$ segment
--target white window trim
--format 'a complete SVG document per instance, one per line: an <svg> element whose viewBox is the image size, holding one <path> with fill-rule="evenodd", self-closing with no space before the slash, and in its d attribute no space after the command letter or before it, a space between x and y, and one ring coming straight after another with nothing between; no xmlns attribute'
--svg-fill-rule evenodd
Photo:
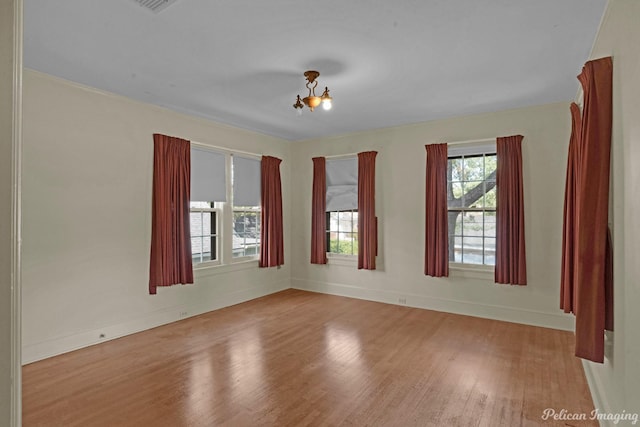
<svg viewBox="0 0 640 427"><path fill-rule="evenodd" d="M211 208L190 208L190 213L215 212L216 214L216 251L217 259L213 260L209 260L200 262L193 262L193 253L192 256L192 262L193 266L203 267L210 266L216 266L221 264L221 244L222 240L220 223L221 213L221 209L216 207ZM192 236L189 237L193 238Z"/></svg>
<svg viewBox="0 0 640 427"><path fill-rule="evenodd" d="M355 258L357 261L358 254L354 254L334 253L329 251L330 247L327 247L327 249L326 253L328 258L331 257L338 259L339 258L348 259ZM346 211L341 211L344 212L350 212L353 214L354 212L358 212L356 208L352 210ZM327 211L326 210L325 215L331 212L342 212L340 211ZM351 234L355 234L359 236L359 231L357 232L351 232ZM329 230L325 230L325 233L329 233L331 231ZM325 238L326 240L326 235ZM359 246L358 249L359 251Z"/></svg>
<svg viewBox="0 0 640 427"><path fill-rule="evenodd" d="M447 152L447 160L453 157L458 157L462 156L466 157L479 155L496 154L497 159L496 137L487 139L473 140L448 143ZM489 278L493 279L495 271L495 265L453 262L449 261L449 269L453 272L453 276L485 279Z"/></svg>

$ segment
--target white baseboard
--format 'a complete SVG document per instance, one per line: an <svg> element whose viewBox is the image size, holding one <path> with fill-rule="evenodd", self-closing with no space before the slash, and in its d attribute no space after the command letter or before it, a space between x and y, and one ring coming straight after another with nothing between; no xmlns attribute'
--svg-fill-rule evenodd
<svg viewBox="0 0 640 427"><path fill-rule="evenodd" d="M402 298L406 298L406 304L399 304L399 294L390 291L366 289L348 285L307 280L308 279L291 278L292 288L296 289L348 297L411 307L504 321L561 330L574 331L574 317L561 313L551 313L526 310L494 305L481 304L473 302L425 296L421 295L402 293Z"/></svg>
<svg viewBox="0 0 640 427"><path fill-rule="evenodd" d="M608 400L602 383L600 380L598 375L594 372L592 362L583 359L582 362L583 368L591 394L595 408L601 413L612 413L612 409ZM609 420L599 420L600 427L612 427L616 424Z"/></svg>
<svg viewBox="0 0 640 427"><path fill-rule="evenodd" d="M118 324L107 325L99 329L85 331L72 335L53 338L48 340L22 346L22 365L26 364L125 336L184 319L222 308L241 303L290 288L288 281L269 284L218 296L215 301L208 301L188 306L176 306L146 314L141 317Z"/></svg>

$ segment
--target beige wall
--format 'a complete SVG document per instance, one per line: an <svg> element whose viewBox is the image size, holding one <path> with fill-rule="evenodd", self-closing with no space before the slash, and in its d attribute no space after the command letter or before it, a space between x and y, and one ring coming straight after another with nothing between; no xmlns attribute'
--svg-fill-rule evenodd
<svg viewBox="0 0 640 427"><path fill-rule="evenodd" d="M19 425L20 419L19 394L20 386L19 366L15 358L19 353L16 323L19 319L16 310L19 310L17 295L19 290L12 292L12 286L19 286L16 251L18 235L17 226L19 222L17 215L17 194L15 189L19 181L17 164L15 160L19 151L19 107L20 92L18 83L20 78L21 60L20 44L21 40L21 2L12 0L0 0L0 426Z"/></svg>
<svg viewBox="0 0 640 427"><path fill-rule="evenodd" d="M292 285L297 288L333 293L398 304L400 298L406 298L407 305L564 329L573 329L573 318L559 311L559 290L561 237L566 160L570 126L568 103L560 103L529 108L443 120L349 135L337 138L305 141L292 146L292 175L296 178L292 185L292 203L298 210L292 222L293 248ZM523 134L523 159L528 287L496 285L491 274L479 277L471 273L452 271L450 278L434 278L423 275L424 233L425 144L490 138ZM376 208L379 219L379 271L357 271L355 265L330 264L325 266L310 265L310 192L312 181L312 157L354 153L368 150L377 150Z"/></svg>
<svg viewBox="0 0 640 427"><path fill-rule="evenodd" d="M156 296L148 295L148 279L151 213L153 145L152 133L161 133L221 147L282 158L283 206L285 224L289 221L290 203L289 142L187 116L74 84L26 69L24 86L23 223L23 361L28 362L101 341L100 334L104 333L108 339L180 319L181 311L194 315L290 287L289 234L285 231L286 260L283 269L259 269L256 263L196 271L196 285L159 288Z"/></svg>
<svg viewBox="0 0 640 427"><path fill-rule="evenodd" d="M612 215L610 219L613 227L614 253L614 333L607 333L607 344L604 364L584 363L594 398L598 406L609 412L631 412L640 413L640 335L637 330L640 323L640 264L637 259L640 252L640 223L637 219L640 211L640 196L639 192L640 174L640 85L638 78L640 74L640 3L636 0L610 0L590 59L612 56L614 73L613 86L612 183Z"/></svg>
<svg viewBox="0 0 640 427"><path fill-rule="evenodd" d="M568 104L564 103L431 122L331 138L294 143L211 123L27 71L25 77L24 186L23 341L25 362L97 342L100 333L106 333L107 339L178 319L180 312L199 313L289 287L320 291L394 303L405 297L408 305L566 329L573 328L573 318L558 310L563 197L567 148L570 129ZM237 150L274 155L282 158L286 264L282 269L222 268L196 273L196 285L161 289L156 297L147 294L152 152L151 133L158 132ZM435 279L423 275L424 193L425 144L486 138L519 133L525 136L523 148L529 285L525 287L498 285L482 274L454 271L449 279ZM640 320L640 264L635 259L640 250L640 226L635 218L640 210L638 191L640 151L640 57L639 2L635 0L611 0L591 57L614 55L613 202L612 206L615 258L616 332L608 335L607 359L603 365L584 363L597 406L604 411L640 412L640 336L636 333ZM309 264L311 158L377 149L377 210L380 222L380 270L358 272L354 263L336 261L324 267ZM0 170L3 175L0 184L0 310L0 425L8 418L10 361L9 258L11 239L5 227L10 223L10 156L11 85L8 61L2 60L0 78ZM13 1L0 0L1 37L0 58L11 57L10 37L5 37Z"/></svg>

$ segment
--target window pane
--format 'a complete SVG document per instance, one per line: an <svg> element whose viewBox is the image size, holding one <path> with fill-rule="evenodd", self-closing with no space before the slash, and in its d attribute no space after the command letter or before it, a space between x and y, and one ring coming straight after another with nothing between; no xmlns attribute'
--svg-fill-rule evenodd
<svg viewBox="0 0 640 427"><path fill-rule="evenodd" d="M203 234L202 231L203 226L202 225L202 214L199 212L191 212L190 215L190 230L191 236L200 236Z"/></svg>
<svg viewBox="0 0 640 427"><path fill-rule="evenodd" d="M246 210L234 210L233 215L233 223L232 252L233 257L255 256L259 253L260 241L260 211L256 209L246 208L241 208Z"/></svg>
<svg viewBox="0 0 640 427"><path fill-rule="evenodd" d="M463 214L461 213L456 212L451 214L453 218L453 215L457 214L455 217L455 221L454 234L457 235L462 235L463 225Z"/></svg>
<svg viewBox="0 0 640 427"><path fill-rule="evenodd" d="M327 251L332 253L352 255L357 254L357 229L358 213L353 211L343 211L339 212L327 212Z"/></svg>
<svg viewBox="0 0 640 427"><path fill-rule="evenodd" d="M483 236L483 220L481 212L467 212L464 214L463 225L463 236Z"/></svg>
<svg viewBox="0 0 640 427"><path fill-rule="evenodd" d="M464 157L464 181L475 181L484 179L484 160L483 156L473 157Z"/></svg>
<svg viewBox="0 0 640 427"><path fill-rule="evenodd" d="M452 182L448 184L450 189L447 193L448 193L448 202L449 202L455 199L459 199L462 195L463 190L462 189L462 183L460 182Z"/></svg>
<svg viewBox="0 0 640 427"><path fill-rule="evenodd" d="M455 262L463 262L462 259L463 252L462 251L462 237L455 237L454 240L454 258Z"/></svg>
<svg viewBox="0 0 640 427"><path fill-rule="evenodd" d="M339 230L342 232L352 232L354 231L352 225L353 224L352 219L352 213L350 212L340 212L339 215Z"/></svg>
<svg viewBox="0 0 640 427"><path fill-rule="evenodd" d="M489 155L485 156L485 170L484 175L485 179L487 179L496 171L497 165L497 158L495 154L493 155ZM495 176L493 178L495 181Z"/></svg>
<svg viewBox="0 0 640 427"><path fill-rule="evenodd" d="M485 184L488 189L493 183L494 187L487 191L481 200L482 200L482 205L479 205L486 208L493 209L497 208L496 207L496 193L495 182L492 183L488 182Z"/></svg>
<svg viewBox="0 0 640 427"><path fill-rule="evenodd" d="M201 262L202 250L202 241L201 237L192 237L191 240L191 245L193 262Z"/></svg>
<svg viewBox="0 0 640 427"><path fill-rule="evenodd" d="M473 181L469 182L463 182L463 193L464 191L463 200L463 207L468 207L478 200L478 196L483 196L481 191L478 195L474 198L471 193L473 189L479 186L482 190L482 181Z"/></svg>
<svg viewBox="0 0 640 427"><path fill-rule="evenodd" d="M339 216L339 212L330 212L329 215L330 219L330 223L329 230L334 231L338 231L338 226L339 222L338 220Z"/></svg>
<svg viewBox="0 0 640 427"><path fill-rule="evenodd" d="M483 264L483 241L482 237L463 237L463 263L479 264Z"/></svg>
<svg viewBox="0 0 640 427"><path fill-rule="evenodd" d="M201 220L202 230L201 234L204 235L210 235L211 233L211 212L202 212L201 215Z"/></svg>
<svg viewBox="0 0 640 427"><path fill-rule="evenodd" d="M485 236L490 237L495 237L496 235L496 214L497 213L488 211L484 213L484 222Z"/></svg>
<svg viewBox="0 0 640 427"><path fill-rule="evenodd" d="M449 159L448 166L449 170L448 171L448 176L450 176L452 181L463 181L463 163L462 158L457 158L455 159Z"/></svg>

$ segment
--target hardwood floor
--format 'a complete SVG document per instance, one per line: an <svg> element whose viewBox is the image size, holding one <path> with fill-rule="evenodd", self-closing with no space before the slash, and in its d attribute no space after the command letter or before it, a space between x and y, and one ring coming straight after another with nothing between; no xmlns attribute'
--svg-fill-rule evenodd
<svg viewBox="0 0 640 427"><path fill-rule="evenodd" d="M35 363L23 367L23 426L338 426L483 426L598 425L588 421L544 421L541 417L545 408L589 415L593 406L579 359L573 356L573 334L566 332L288 289L276 294Z"/></svg>

